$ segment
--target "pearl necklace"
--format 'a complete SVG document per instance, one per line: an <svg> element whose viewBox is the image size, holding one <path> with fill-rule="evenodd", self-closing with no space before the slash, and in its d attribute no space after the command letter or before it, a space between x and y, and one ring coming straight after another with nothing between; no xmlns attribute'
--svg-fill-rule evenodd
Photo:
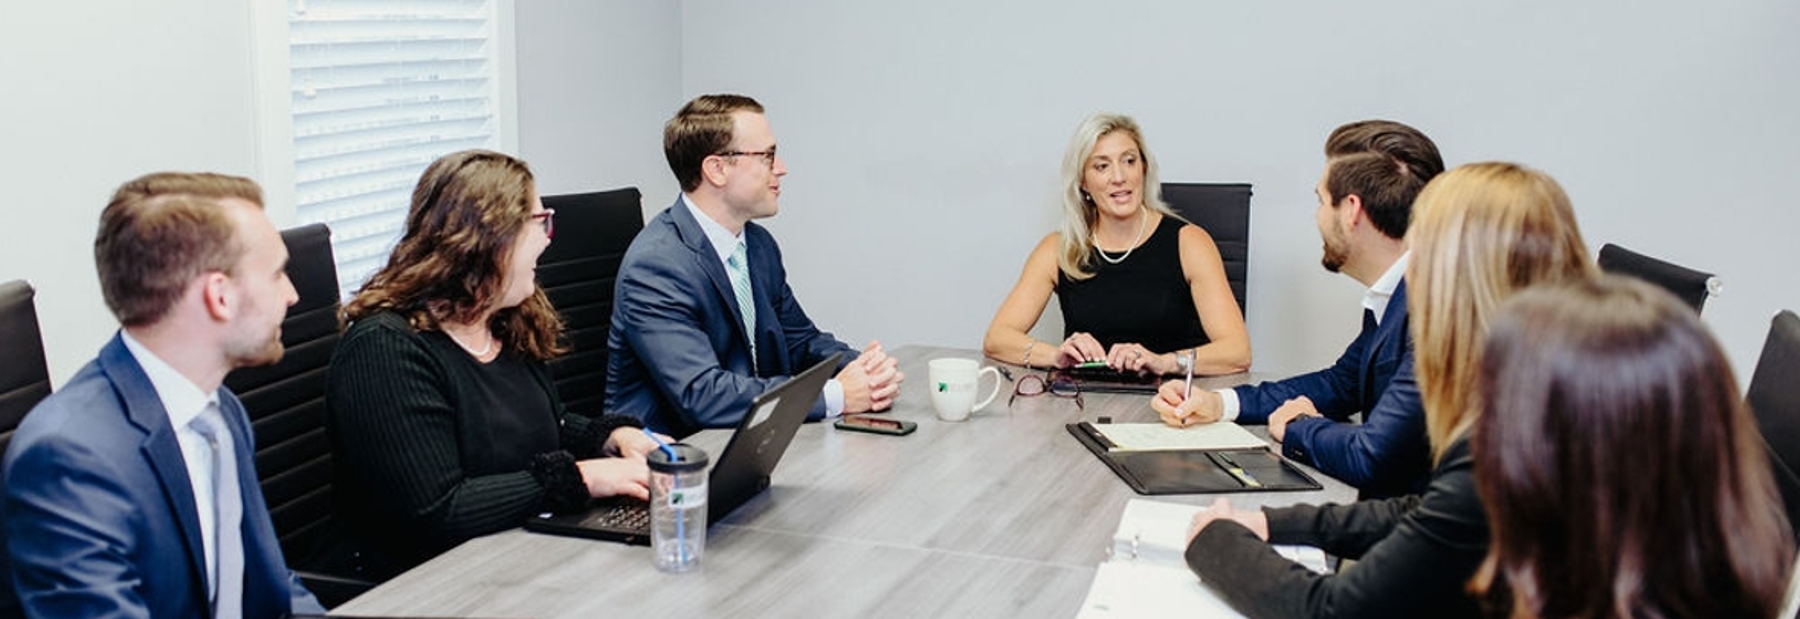
<svg viewBox="0 0 1800 619"><path fill-rule="evenodd" d="M1148 207L1141 207L1140 223L1137 235L1132 244L1119 258L1115 259L1107 255L1104 249L1100 247L1096 233L1092 240L1092 244L1101 259L1110 264L1119 264L1126 260L1141 242L1147 225L1148 215Z"/></svg>
<svg viewBox="0 0 1800 619"><path fill-rule="evenodd" d="M497 339L492 336L491 331L488 332L487 345L478 351L464 342L453 333L450 329L447 328L442 331L451 338L454 343L476 358L480 358L484 357L493 351Z"/></svg>

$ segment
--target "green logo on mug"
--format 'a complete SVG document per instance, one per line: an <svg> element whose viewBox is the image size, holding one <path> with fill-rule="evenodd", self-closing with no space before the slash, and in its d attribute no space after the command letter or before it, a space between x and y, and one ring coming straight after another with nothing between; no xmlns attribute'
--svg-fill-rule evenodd
<svg viewBox="0 0 1800 619"><path fill-rule="evenodd" d="M944 382L937 382L937 392L947 392L948 385Z"/></svg>

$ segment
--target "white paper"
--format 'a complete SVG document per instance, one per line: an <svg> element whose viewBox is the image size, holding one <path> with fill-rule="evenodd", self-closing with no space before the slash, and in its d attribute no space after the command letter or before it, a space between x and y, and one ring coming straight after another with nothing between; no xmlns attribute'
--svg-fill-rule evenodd
<svg viewBox="0 0 1800 619"><path fill-rule="evenodd" d="M1160 423L1093 424L1091 425L1115 445L1114 451L1187 450L1206 449L1240 449L1268 447L1268 443L1237 424L1230 422L1219 422L1180 428L1176 428Z"/></svg>
<svg viewBox="0 0 1800 619"><path fill-rule="evenodd" d="M1127 617L1242 617L1186 566L1184 555L1188 533L1194 515L1204 507L1134 498L1128 501L1113 541L1114 546L1111 558L1099 566L1079 616L1084 618ZM1325 553L1314 547L1275 545L1274 549L1283 556L1319 573L1329 572Z"/></svg>

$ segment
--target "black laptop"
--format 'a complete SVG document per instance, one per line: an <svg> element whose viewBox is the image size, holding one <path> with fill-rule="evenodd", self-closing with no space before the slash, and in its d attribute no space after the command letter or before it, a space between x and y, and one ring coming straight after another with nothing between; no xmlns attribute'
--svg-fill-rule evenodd
<svg viewBox="0 0 1800 619"><path fill-rule="evenodd" d="M719 521L769 486L772 472L806 418L841 358L841 354L835 354L755 398L723 451L713 463L709 476L708 523ZM586 512L559 515L544 512L528 519L524 528L534 532L585 537L643 545L649 544L649 512L647 502L629 497L598 498Z"/></svg>

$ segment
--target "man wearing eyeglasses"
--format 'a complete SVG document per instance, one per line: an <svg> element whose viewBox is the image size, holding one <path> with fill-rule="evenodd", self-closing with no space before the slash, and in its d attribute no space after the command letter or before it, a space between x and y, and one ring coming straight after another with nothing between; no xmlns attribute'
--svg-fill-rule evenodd
<svg viewBox="0 0 1800 619"><path fill-rule="evenodd" d="M815 420L891 407L904 376L876 342L860 352L817 328L802 309L787 282L778 244L766 229L752 221L777 215L781 179L787 172L761 104L740 95L705 95L686 103L665 126L664 154L683 191L675 203L652 220L630 245L618 275L610 329L606 408L609 412L637 417L649 428L679 437L704 429L735 426L755 396L837 352L845 358L809 416Z"/></svg>
<svg viewBox="0 0 1800 619"><path fill-rule="evenodd" d="M1315 191L1320 201L1315 216L1323 244L1322 264L1328 271L1344 273L1366 286L1362 331L1332 367L1280 381L1216 391L1194 390L1190 396L1180 380L1165 384L1152 404L1165 422L1178 427L1221 420L1268 424L1271 437L1282 442L1283 452L1361 490L1364 498L1390 497L1422 491L1431 470L1423 410L1413 372L1413 355L1406 303L1407 250L1404 241L1414 197L1444 167L1436 145L1417 129L1393 121L1369 120L1342 125L1328 137L1326 169ZM1349 416L1362 412L1362 424L1347 423Z"/></svg>

